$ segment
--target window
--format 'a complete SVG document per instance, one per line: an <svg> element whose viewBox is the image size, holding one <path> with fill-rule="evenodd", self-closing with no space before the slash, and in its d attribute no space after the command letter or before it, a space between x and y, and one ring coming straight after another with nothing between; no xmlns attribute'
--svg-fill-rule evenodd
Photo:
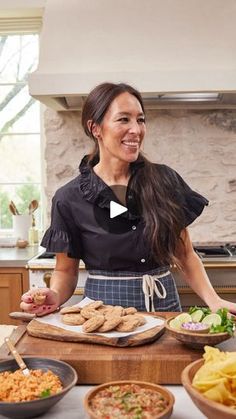
<svg viewBox="0 0 236 419"><path fill-rule="evenodd" d="M30 96L28 92L27 79L28 73L34 71L37 65L38 55L38 34L20 34L4 35L0 36L0 231L3 232L12 229L12 224L13 220L9 208L9 204L12 199L20 213L27 214L30 202L34 199L41 201L41 158L40 135L40 107L38 102ZM41 212L40 207L35 213L37 227L41 227Z"/></svg>

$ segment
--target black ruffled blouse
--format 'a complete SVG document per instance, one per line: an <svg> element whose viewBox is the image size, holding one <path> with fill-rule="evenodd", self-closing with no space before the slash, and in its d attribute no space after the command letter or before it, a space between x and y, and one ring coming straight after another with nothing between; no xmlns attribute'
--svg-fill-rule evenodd
<svg viewBox="0 0 236 419"><path fill-rule="evenodd" d="M143 237L144 224L137 212L125 213L116 218L116 223L120 221L123 229L125 223L127 228L120 235L103 228L94 214L95 207L99 207L100 213L107 217L111 200L117 201L112 190L94 172L91 164L88 164L88 159L86 155L82 160L80 166L80 175L59 189L55 194L52 201L51 220L51 225L44 235L41 244L48 252L65 253L70 257L83 260L88 270L98 269L108 271L144 272L157 268L157 263L152 260L150 256L151 252ZM189 225L202 213L204 206L208 204L208 200L190 188L176 171L165 165L154 164L158 170L168 175L173 188L173 195L181 206L184 216L183 228ZM131 174L135 176L135 172L144 164L141 158L131 164Z"/></svg>

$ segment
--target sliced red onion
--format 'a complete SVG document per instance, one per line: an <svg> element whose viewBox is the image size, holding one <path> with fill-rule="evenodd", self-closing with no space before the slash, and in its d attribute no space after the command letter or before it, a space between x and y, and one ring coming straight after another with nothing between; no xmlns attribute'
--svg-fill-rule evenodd
<svg viewBox="0 0 236 419"><path fill-rule="evenodd" d="M183 328L187 330L201 330L208 329L208 326L200 322L186 322L181 325L182 327Z"/></svg>

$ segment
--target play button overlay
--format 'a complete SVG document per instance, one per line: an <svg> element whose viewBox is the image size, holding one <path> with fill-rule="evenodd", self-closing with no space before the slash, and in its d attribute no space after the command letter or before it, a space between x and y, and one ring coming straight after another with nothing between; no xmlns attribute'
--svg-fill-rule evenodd
<svg viewBox="0 0 236 419"><path fill-rule="evenodd" d="M118 216L127 211L128 211L128 208L125 207L121 205L116 202L112 201L110 201L110 218L113 218Z"/></svg>
<svg viewBox="0 0 236 419"><path fill-rule="evenodd" d="M115 185L113 186L105 187L98 195L93 205L94 216L97 223L101 228L110 233L117 234L123 234L131 231L135 232L138 223L140 218L137 212L135 195L133 191L129 188L123 185Z"/></svg>

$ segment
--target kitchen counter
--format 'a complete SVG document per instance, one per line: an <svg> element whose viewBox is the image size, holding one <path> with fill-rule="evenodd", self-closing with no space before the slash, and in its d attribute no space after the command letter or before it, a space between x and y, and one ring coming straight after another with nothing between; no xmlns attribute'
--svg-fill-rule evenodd
<svg viewBox="0 0 236 419"><path fill-rule="evenodd" d="M56 405L42 417L46 419L64 419L65 415L71 419L87 419L88 417L85 412L83 405L84 398L88 391L95 386L83 385L77 385ZM206 418L195 405L185 390L182 385L164 385L164 387L170 390L175 397L174 411L170 419L189 419L191 415L191 419L204 419ZM216 346L223 351L235 351L236 347L235 338L232 338ZM0 419L4 419L4 416L0 415Z"/></svg>
<svg viewBox="0 0 236 419"><path fill-rule="evenodd" d="M127 371L129 371L129 379L156 382L165 385L177 385L181 384L181 374L183 369L190 363L202 357L203 351L190 348L183 345L167 332L161 335L158 339L151 343L146 343L140 346L126 347L105 346L91 343L92 342L79 342L73 341L73 337L67 337L70 341L66 340L61 336L60 331L50 328L51 339L41 339L45 330L36 325L32 325L33 321L29 329L33 334L32 336L26 333L26 325L20 325L12 334L11 339L22 356L40 356L58 359L67 362L75 368L78 373L78 381L80 385L96 385L96 384L119 379L127 379ZM217 346L224 351L236 351L236 338L231 338ZM2 345L0 349L0 359L3 360L11 356L6 345ZM172 313L162 313L162 316L169 317Z"/></svg>
<svg viewBox="0 0 236 419"><path fill-rule="evenodd" d="M205 268L210 269L232 268L236 268L236 256L230 256L228 257L205 257L201 259L203 264ZM37 254L35 254L29 262L28 265L31 269L35 269L35 270L39 269L43 270L54 269L56 261L56 259L54 258L46 258L38 259ZM86 270L84 262L80 259L80 269ZM174 266L173 271L176 271L176 268Z"/></svg>
<svg viewBox="0 0 236 419"><path fill-rule="evenodd" d="M93 386L78 385L73 388L63 399L42 417L46 419L64 419L65 415L71 419L87 419L88 417L85 412L83 405L83 401L86 394ZM204 419L205 417L197 408L191 400L184 388L180 385L168 385L164 386L173 393L175 397L175 401L174 410L171 419L189 419L189 412L191 412L191 419ZM2 329L2 334L4 334L4 337L9 335L10 331L7 332L5 329ZM0 414L0 419L6 418Z"/></svg>
<svg viewBox="0 0 236 419"><path fill-rule="evenodd" d="M205 268L213 268L232 267L236 267L236 256L231 256L227 257L205 257L202 259L203 265L204 263Z"/></svg>
<svg viewBox="0 0 236 419"><path fill-rule="evenodd" d="M54 268L55 264L55 259L41 259L39 263L36 257L39 254L45 251L45 249L38 245L28 246L24 249L20 249L16 247L0 247L0 267L25 267L30 260L30 267L34 269L38 269L39 267L42 269ZM232 268L236 267L236 255L226 257L205 257L201 260L206 268ZM83 261L80 261L80 268L85 269Z"/></svg>
<svg viewBox="0 0 236 419"><path fill-rule="evenodd" d="M129 371L129 379L156 382L166 385L177 385L181 384L180 376L182 371L185 366L201 357L202 352L194 350L190 348L186 348L169 335L165 333L151 344L147 343L141 346L127 347L118 347L101 345L89 343L81 343L70 341L56 341L53 339L43 339L39 337L40 332L32 336L25 333L25 326L21 324L13 334L11 338L17 349L22 356L32 356L58 359L67 362L75 368L78 373L78 382L82 385L95 385L103 382L112 381L120 379L127 379L127 371ZM7 359L11 356L5 344L0 349L0 359L3 360ZM60 332L56 331L55 338L61 338Z"/></svg>
<svg viewBox="0 0 236 419"><path fill-rule="evenodd" d="M56 405L45 414L41 418L50 419L63 419L66 417L70 419L88 419L88 418L83 407L83 401L86 394L92 387L90 386L76 386ZM191 415L191 419L202 419L206 418L194 404L182 386L164 386L168 389L173 393L175 397L175 401L173 413L170 419L189 419ZM0 414L0 419L5 419L5 417Z"/></svg>
<svg viewBox="0 0 236 419"><path fill-rule="evenodd" d="M38 244L33 246L28 246L24 249L20 249L16 247L6 248L7 247L1 248L0 249L0 268L3 267L25 267L29 259L33 258L35 256L39 253L39 248Z"/></svg>

